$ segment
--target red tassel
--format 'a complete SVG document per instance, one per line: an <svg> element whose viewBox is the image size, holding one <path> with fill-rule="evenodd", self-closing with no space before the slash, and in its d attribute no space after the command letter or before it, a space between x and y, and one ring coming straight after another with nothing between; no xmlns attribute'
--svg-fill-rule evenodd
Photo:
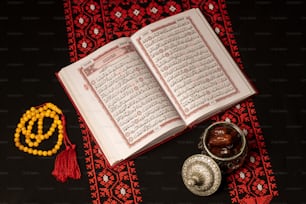
<svg viewBox="0 0 306 204"><path fill-rule="evenodd" d="M52 171L52 175L59 181L63 183L64 182L68 179L68 175L66 171L67 169L67 162L68 148L65 149L65 150L58 154L55 161L54 170Z"/></svg>
<svg viewBox="0 0 306 204"><path fill-rule="evenodd" d="M66 147L67 148L57 155L55 162L54 169L51 174L60 182L66 182L68 178L76 179L80 179L81 175L78 163L77 161L76 150L75 151L76 146L70 142L70 141L66 133L65 126L65 119L63 115L62 116L62 120L64 131L64 143Z"/></svg>
<svg viewBox="0 0 306 204"><path fill-rule="evenodd" d="M69 157L67 169L68 171L68 177L72 178L73 179L80 179L81 175L78 163L77 164L76 150L76 146L74 145L72 145L68 151L68 157Z"/></svg>

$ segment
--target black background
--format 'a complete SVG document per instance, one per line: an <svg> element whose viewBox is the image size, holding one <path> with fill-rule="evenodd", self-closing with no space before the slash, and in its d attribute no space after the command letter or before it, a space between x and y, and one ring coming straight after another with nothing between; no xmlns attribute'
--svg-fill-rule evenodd
<svg viewBox="0 0 306 204"><path fill-rule="evenodd" d="M26 1L8 0L0 3L0 145L0 203L91 203L89 187L85 169L81 134L79 128L75 111L57 81L54 74L60 68L69 64L69 55L63 5L62 1L49 0L37 1ZM241 1L229 0L226 5L233 24L234 32L246 72L260 93L253 97L259 120L270 156L280 195L274 199L271 203L305 203L306 163L305 159L306 135L306 103L305 99L306 69L305 65L306 51L305 35L306 21L305 5L304 1ZM68 123L68 133L72 142L78 145L78 158L83 176L81 180L75 181L71 180L63 184L57 182L51 175L55 157L34 157L21 152L14 147L13 138L16 125L24 111L30 107L42 104L49 100L63 109ZM183 187L179 173L182 162L186 156L197 152L196 145L196 139L188 140L178 138L140 157L135 161L144 203L229 203L230 199L225 185L214 195L208 198L200 198L192 195ZM194 134L200 133L204 127L197 127Z"/></svg>

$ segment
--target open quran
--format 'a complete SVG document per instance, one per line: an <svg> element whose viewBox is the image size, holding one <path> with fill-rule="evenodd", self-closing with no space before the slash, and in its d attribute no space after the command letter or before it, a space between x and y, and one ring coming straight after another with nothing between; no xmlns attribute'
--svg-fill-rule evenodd
<svg viewBox="0 0 306 204"><path fill-rule="evenodd" d="M136 32L132 36L119 38L103 46L80 60L60 69L56 74L59 81L77 110L83 118L91 133L99 145L106 159L111 166L148 150L178 135L185 130L234 105L256 93L253 87L234 61L199 9L191 9L181 13L168 17L146 26Z"/></svg>

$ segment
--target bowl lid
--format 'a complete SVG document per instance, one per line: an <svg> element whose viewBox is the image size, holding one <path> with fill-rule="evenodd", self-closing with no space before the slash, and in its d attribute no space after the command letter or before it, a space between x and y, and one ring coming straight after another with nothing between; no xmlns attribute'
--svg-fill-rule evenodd
<svg viewBox="0 0 306 204"><path fill-rule="evenodd" d="M182 175L183 181L188 190L189 190L196 195L203 196L208 196L212 194L217 191L221 183L222 176L221 171L219 167L215 161L211 158L205 155L201 154L195 154L186 159L182 167Z"/></svg>

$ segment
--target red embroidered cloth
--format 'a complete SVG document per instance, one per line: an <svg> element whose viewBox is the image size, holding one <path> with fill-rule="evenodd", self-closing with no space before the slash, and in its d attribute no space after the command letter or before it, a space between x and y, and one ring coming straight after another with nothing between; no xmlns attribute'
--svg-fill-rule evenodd
<svg viewBox="0 0 306 204"><path fill-rule="evenodd" d="M176 1L172 0L168 1L164 0L113 1L93 0L64 0L64 8L67 27L69 48L71 61L73 62L87 55L96 49L113 40L123 36L129 36L139 29L148 24L165 17L195 7L200 8L203 13L207 18L213 28L236 61L242 70L243 66L241 61L228 14L226 8L226 4L224 0L186 0ZM243 167L227 177L228 190L232 203L269 203L273 197L278 195L275 178L273 174L268 153L266 149L264 140L252 100L247 100L226 111L223 113L213 117L212 121L226 120L235 123L246 133L249 147L249 154ZM134 161L130 161L111 169L106 166L105 160L83 121L80 116L80 125L83 136L83 142L87 174L89 181L92 203L139 203L143 202L142 196L135 167Z"/></svg>

